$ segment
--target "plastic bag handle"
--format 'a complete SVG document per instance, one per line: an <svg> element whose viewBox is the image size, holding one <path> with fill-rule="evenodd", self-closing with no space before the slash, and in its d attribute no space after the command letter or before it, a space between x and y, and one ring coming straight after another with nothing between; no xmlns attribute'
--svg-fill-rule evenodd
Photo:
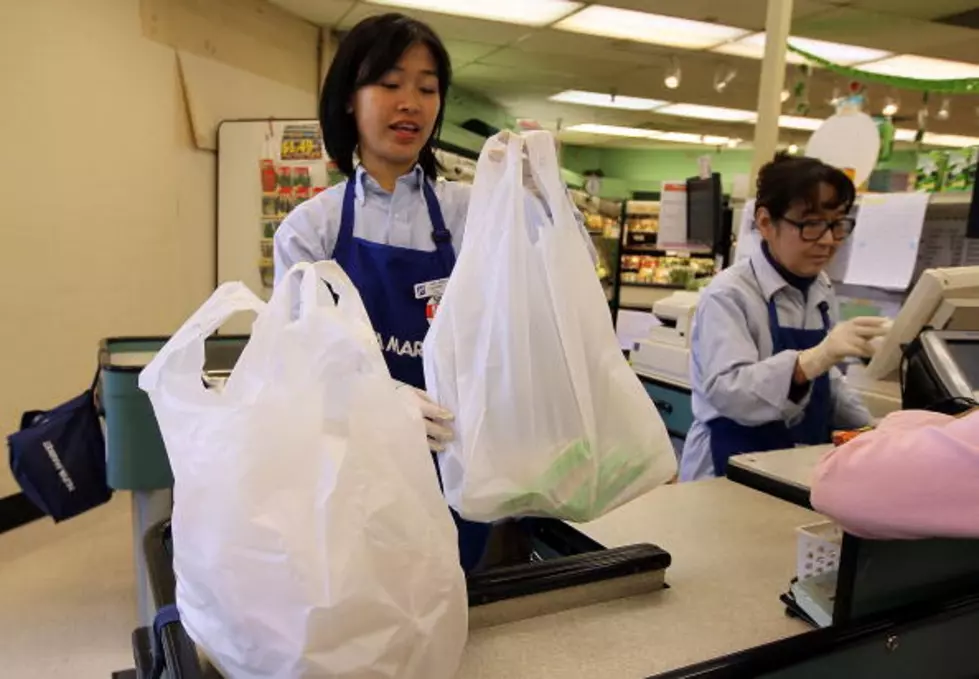
<svg viewBox="0 0 979 679"><path fill-rule="evenodd" d="M546 204L556 226L570 226L577 223L570 209L570 198L560 178L560 170L553 136L547 131L530 131L523 136L532 177L537 186L541 189L542 197Z"/></svg>
<svg viewBox="0 0 979 679"><path fill-rule="evenodd" d="M141 372L139 378L139 387L145 391L153 390L158 386L161 372L173 362L177 362L188 379L201 386L200 373L205 363L205 340L230 318L238 313L250 311L260 314L265 308L266 304L241 282L229 282L221 285L211 296L180 328Z"/></svg>

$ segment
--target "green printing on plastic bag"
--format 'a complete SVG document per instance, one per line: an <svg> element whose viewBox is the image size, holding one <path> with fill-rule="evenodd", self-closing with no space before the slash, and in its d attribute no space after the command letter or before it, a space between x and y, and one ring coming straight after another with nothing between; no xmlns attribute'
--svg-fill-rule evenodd
<svg viewBox="0 0 979 679"><path fill-rule="evenodd" d="M599 463L596 469L591 450L587 440L577 440L568 446L528 490L504 502L501 506L501 510L511 516L528 515L543 513L576 522L584 522L592 519L604 512L621 494L624 490L642 475L647 466L642 460L619 450L614 450ZM591 492L594 485L594 500Z"/></svg>

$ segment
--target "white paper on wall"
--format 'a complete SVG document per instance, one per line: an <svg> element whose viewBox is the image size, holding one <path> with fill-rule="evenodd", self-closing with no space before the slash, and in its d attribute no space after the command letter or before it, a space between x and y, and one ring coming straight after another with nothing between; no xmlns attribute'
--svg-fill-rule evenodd
<svg viewBox="0 0 979 679"><path fill-rule="evenodd" d="M852 240L851 251L844 281L848 284L899 290L907 288L911 280L917 259L929 196L926 192L918 193L866 194L862 197Z"/></svg>

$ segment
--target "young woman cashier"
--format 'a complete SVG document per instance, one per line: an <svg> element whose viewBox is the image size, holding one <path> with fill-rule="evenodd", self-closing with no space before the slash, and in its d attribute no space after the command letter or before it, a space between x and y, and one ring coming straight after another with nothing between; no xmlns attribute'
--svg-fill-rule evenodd
<svg viewBox="0 0 979 679"><path fill-rule="evenodd" d="M462 240L470 187L452 182L435 182L437 165L432 144L443 119L443 106L451 75L450 59L440 39L426 25L396 13L369 18L354 27L342 41L327 74L320 103L320 118L326 150L349 181L332 187L296 208L282 223L274 239L275 277L277 281L297 262L336 259L356 285L380 340L392 377L419 390L425 388L420 347L429 326L426 310L437 302L440 287L450 275ZM467 522L456 516L462 564L467 571L476 565L484 551L490 525ZM418 392L432 449L441 450L453 434L447 423L453 417ZM360 165L353 165L355 151Z"/></svg>
<svg viewBox="0 0 979 679"><path fill-rule="evenodd" d="M855 225L849 214L855 199L854 183L841 171L812 158L780 156L760 170L757 187L755 220L762 239L761 247L748 258L719 274L701 294L694 321L691 356L692 405L695 421L688 434L681 460L681 481L724 475L729 457L742 453L791 448L798 444L830 443L833 428L857 428L872 423L870 414L846 384L835 365L850 357L869 357L872 353L871 340L886 333L886 319L863 317L837 323L837 303L825 268Z"/></svg>

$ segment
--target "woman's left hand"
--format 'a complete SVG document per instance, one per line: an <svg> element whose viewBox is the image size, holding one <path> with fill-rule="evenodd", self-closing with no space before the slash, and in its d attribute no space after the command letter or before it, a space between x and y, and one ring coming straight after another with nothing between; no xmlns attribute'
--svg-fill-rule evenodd
<svg viewBox="0 0 979 679"><path fill-rule="evenodd" d="M398 387L409 387L417 397L421 413L425 421L426 432L431 450L438 452L444 452L446 445L454 439L454 434L448 423L454 420L454 415L449 411L434 402L425 391L399 382Z"/></svg>

